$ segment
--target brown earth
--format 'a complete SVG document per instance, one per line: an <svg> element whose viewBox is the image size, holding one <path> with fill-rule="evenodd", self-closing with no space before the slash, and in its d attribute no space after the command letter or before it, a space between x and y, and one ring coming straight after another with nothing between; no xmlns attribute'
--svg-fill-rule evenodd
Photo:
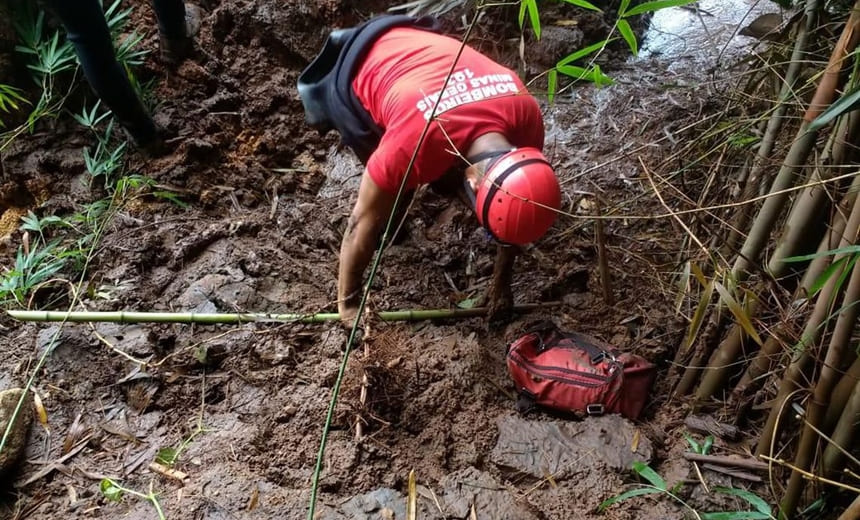
<svg viewBox="0 0 860 520"><path fill-rule="evenodd" d="M638 161L657 162L670 152L669 142L640 148L700 117L708 104L657 62L616 66L612 75L634 79L614 86L612 96L586 86L546 107L547 151L564 184L566 212L549 235L517 261L514 289L517 302L561 300L564 306L540 316L519 316L506 325L489 326L481 318L448 323L372 324L364 346L351 356L325 455L318 507L322 518L394 518L369 493L386 488L402 499L410 469L420 483L423 518L466 518L473 505L479 518L682 518L683 512L671 504L637 499L596 514L598 503L625 490L630 474L587 456L579 469L546 481L506 468L491 455L498 440L500 421L516 416L504 360L504 346L536 319L550 317L561 326L591 334L657 362L662 377L684 326L675 316L671 276L681 248L670 220L609 220L606 229L615 304L602 303L592 220L576 216L593 213L596 194L607 208L643 215L665 212L647 192ZM99 492L99 479L110 476L135 491L156 491L167 518L305 518L321 434L347 337L340 325L67 325L23 324L2 319L0 388L23 384L54 333L60 340L34 383L48 414L48 424L32 428L27 456L0 509L2 518L157 518L151 503L127 494L119 504L107 501ZM332 134L322 138L305 126L294 84L298 74L314 55L331 26L347 26L372 14L364 3L330 0L325 2L212 0L200 3L206 13L195 58L174 71L164 70L152 56L141 75L158 78L156 120L170 133L171 154L151 161L130 154L130 167L180 195L189 210L150 195L137 198L114 219L90 268L84 306L91 310L333 312L339 243L361 170ZM411 207L406 239L386 251L370 303L374 309L445 308L482 293L492 272L492 248L467 211L425 191ZM96 187L81 186L85 173L80 149L91 141L69 117L63 117L15 143L4 155L0 204L11 211L69 212L102 195ZM683 406L668 402L661 376L637 433L652 442L657 463L679 439ZM188 476L181 482L148 468L159 449L179 446L191 436L174 467ZM479 26L477 39L498 54L516 57L516 39L490 39L490 27ZM498 495L458 495L464 482L478 482ZM143 29L154 27L149 7L137 4L134 23ZM4 241L3 258L11 258L22 236L15 232ZM82 438L85 447L60 464L50 466ZM359 400L362 373L370 380L366 407ZM356 442L356 417L360 418L364 437ZM144 47L157 48L151 29ZM545 34L566 35L563 24ZM668 82L678 89L665 96ZM128 358L148 361L143 368ZM551 418L530 416L537 424Z"/></svg>

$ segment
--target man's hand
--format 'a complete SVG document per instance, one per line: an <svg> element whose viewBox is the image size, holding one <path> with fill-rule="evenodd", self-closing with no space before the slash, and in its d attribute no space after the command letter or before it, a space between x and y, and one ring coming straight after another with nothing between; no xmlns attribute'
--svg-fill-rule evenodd
<svg viewBox="0 0 860 520"><path fill-rule="evenodd" d="M512 280L514 263L520 251L519 247L498 244L492 282L487 294L488 322L505 321L510 320L513 305Z"/></svg>
<svg viewBox="0 0 860 520"><path fill-rule="evenodd" d="M362 177L357 200L350 216L341 246L338 282L338 304L341 322L345 322L350 316L354 319L360 299L363 274L372 257L379 239L380 233L394 205L394 196L380 189L365 171Z"/></svg>
<svg viewBox="0 0 860 520"><path fill-rule="evenodd" d="M347 329L351 329L357 315L358 305L359 304L341 300L338 304L338 310L341 324Z"/></svg>

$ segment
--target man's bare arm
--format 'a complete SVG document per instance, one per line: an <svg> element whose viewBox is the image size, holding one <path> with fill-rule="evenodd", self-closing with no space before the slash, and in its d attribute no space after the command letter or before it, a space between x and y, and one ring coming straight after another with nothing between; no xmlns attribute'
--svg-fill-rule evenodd
<svg viewBox="0 0 860 520"><path fill-rule="evenodd" d="M338 285L338 305L342 320L351 320L354 316L358 306L363 275L372 257L382 230L393 208L395 196L380 189L365 171L362 177L357 200L348 222L341 246Z"/></svg>

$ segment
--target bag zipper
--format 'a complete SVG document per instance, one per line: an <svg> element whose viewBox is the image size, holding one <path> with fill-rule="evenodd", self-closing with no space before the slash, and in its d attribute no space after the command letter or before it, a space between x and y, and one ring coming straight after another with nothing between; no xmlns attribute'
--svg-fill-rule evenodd
<svg viewBox="0 0 860 520"><path fill-rule="evenodd" d="M509 354L509 358L524 369L531 370L542 378L575 385L588 388L597 388L613 381L617 376L620 371L616 370L608 376L600 376L595 374L556 367L548 367L531 363L526 361L517 354ZM556 370L569 373L578 376L599 381L598 383L589 383L561 377L548 375L538 373L542 370Z"/></svg>

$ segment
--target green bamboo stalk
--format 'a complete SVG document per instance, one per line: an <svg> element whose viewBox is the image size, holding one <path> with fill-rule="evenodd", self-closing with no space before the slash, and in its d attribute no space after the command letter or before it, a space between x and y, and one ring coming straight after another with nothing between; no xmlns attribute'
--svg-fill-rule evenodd
<svg viewBox="0 0 860 520"><path fill-rule="evenodd" d="M279 314L271 313L213 313L114 311L99 312L77 311L39 311L11 310L7 312L11 317L21 321L54 322L62 321L73 322L153 323L237 324L245 323L276 322L319 323L339 320L341 316L337 313L300 314L296 313ZM375 314L383 321L417 321L437 319L461 319L486 316L488 312L487 306L468 309L405 310L389 311L382 311ZM512 310L516 312L528 312L540 309L560 306L561 302L548 302L544 303L515 305Z"/></svg>

